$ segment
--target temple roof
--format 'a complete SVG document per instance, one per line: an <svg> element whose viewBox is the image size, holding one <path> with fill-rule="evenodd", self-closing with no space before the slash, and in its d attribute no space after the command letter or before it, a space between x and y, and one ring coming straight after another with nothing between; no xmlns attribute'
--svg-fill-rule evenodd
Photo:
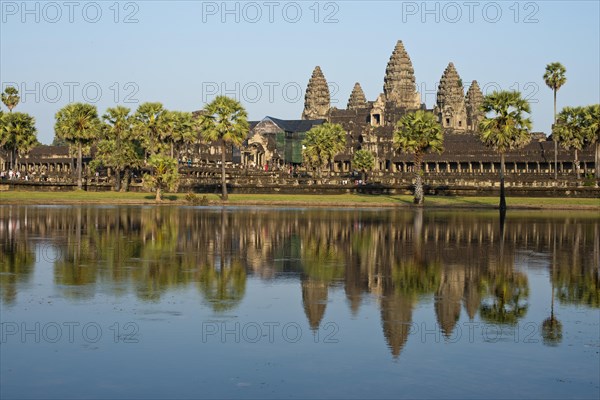
<svg viewBox="0 0 600 400"><path fill-rule="evenodd" d="M310 130L313 126L320 125L327 121L323 119L311 120L286 120L278 119L273 117L267 116L264 120L270 120L282 129L283 131L291 133L302 132L306 132Z"/></svg>

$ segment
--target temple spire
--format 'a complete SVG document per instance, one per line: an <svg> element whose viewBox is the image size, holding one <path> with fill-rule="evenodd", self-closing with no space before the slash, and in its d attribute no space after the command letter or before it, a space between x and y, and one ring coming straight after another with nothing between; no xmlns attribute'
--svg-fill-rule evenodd
<svg viewBox="0 0 600 400"><path fill-rule="evenodd" d="M474 80L471 84L467 93L465 101L466 106L467 118L467 123L468 129L474 131L478 131L478 127L479 123L483 118L484 114L480 107L483 103L483 95L481 90L476 80Z"/></svg>
<svg viewBox="0 0 600 400"><path fill-rule="evenodd" d="M348 101L347 109L352 110L367 107L367 101L364 93L359 83L355 83L355 84L351 94Z"/></svg>
<svg viewBox="0 0 600 400"><path fill-rule="evenodd" d="M330 108L330 94L327 82L319 66L316 66L308 83L308 84L305 96L305 104L302 119L308 120L319 119L326 119Z"/></svg>
<svg viewBox="0 0 600 400"><path fill-rule="evenodd" d="M384 95L387 102L394 102L398 107L402 107L410 109L418 109L420 106L420 97L416 90L414 71L410 58L404 47L402 41L398 41L388 63L384 80Z"/></svg>
<svg viewBox="0 0 600 400"><path fill-rule="evenodd" d="M451 61L446 68L440 80L437 95L437 103L434 111L437 115L444 128L450 128L456 130L463 130L467 129L465 98L462 81L453 63Z"/></svg>

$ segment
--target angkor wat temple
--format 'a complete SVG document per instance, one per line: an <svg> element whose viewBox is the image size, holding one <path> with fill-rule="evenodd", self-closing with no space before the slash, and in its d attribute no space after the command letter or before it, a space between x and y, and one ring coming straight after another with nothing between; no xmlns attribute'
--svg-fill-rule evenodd
<svg viewBox="0 0 600 400"><path fill-rule="evenodd" d="M285 120L267 116L260 121L251 121L247 138L239 149L229 145L226 156L230 183L235 187L300 186L304 183L319 183L310 179L310 170L303 177L285 173L291 170L302 171L302 141L311 127L328 122L341 124L347 133L346 149L336 156L326 183L330 185L351 186L352 160L354 152L360 149L367 149L375 155L375 168L369 174L369 181L389 187L411 184L413 176L413 155L395 151L392 144L393 129L397 121L408 112L420 109L432 111L437 117L444 130L444 151L440 154L426 154L423 160L426 173L426 183L432 186L494 187L497 183L497 174L500 167L500 157L494 150L484 146L478 137L477 128L484 114L479 110L484 97L477 81L471 82L466 92L456 68L451 61L440 78L435 106L431 110L422 102L417 91L414 68L402 41L398 41L388 62L383 82L383 92L373 101L368 101L359 83L355 84L345 109L332 107L327 81L320 67L315 67L306 89L304 109L299 120ZM522 149L506 152L507 186L537 187L578 185L574 178L576 170L573 151L568 151L559 146L557 157L558 181L554 181L555 143L542 132L531 133L532 141ZM205 143L199 142L179 154L184 189L198 190L218 184L221 142ZM73 173L75 162L65 147L42 146L31 151L28 157L22 159L20 169L24 172L32 172L59 180ZM596 173L594 148L588 147L579 152L579 174L584 177ZM0 153L0 168L6 169L8 160ZM83 164L88 165L91 158L87 158ZM87 176L92 178L93 174L87 170Z"/></svg>
<svg viewBox="0 0 600 400"><path fill-rule="evenodd" d="M411 60L402 42L398 41L387 65L382 93L373 101L368 101L359 83L355 84L345 110L330 106L330 95L326 79L320 67L315 68L309 81L305 96L305 104L301 121L283 121L268 117L262 121L253 123L248 144L244 151L247 155L246 159L280 164L298 161L300 143L295 143L311 126L327 122L341 124L348 134L346 151L335 158L334 170L341 172L351 171L351 161L354 151L365 148L377 156L375 170L381 172L407 172L412 169L413 155L399 153L392 148L392 135L396 122L408 112L427 108L417 91L414 71ZM463 83L454 65L451 61L441 76L438 88L436 105L430 110L437 116L445 134L443 154L427 154L424 159L426 172L469 174L495 172L500 167L498 154L483 145L477 135L478 124L484 116L480 109L484 97L477 81L472 81L465 95ZM554 143L542 133L532 133L532 142L524 148L506 153L507 169L517 173L554 175ZM573 153L559 148L558 157L558 173L574 173ZM594 172L594 157L592 149L588 147L579 156L581 173ZM288 142L288 148L283 149L281 145L283 134Z"/></svg>

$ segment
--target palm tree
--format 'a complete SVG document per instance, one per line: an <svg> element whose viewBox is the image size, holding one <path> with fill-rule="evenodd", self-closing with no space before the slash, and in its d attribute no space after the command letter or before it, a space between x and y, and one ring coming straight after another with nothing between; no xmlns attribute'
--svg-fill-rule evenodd
<svg viewBox="0 0 600 400"><path fill-rule="evenodd" d="M590 144L595 144L595 175L597 179L600 179L600 104L596 104L584 108L583 115L586 135L586 142Z"/></svg>
<svg viewBox="0 0 600 400"><path fill-rule="evenodd" d="M28 114L17 112L13 113L11 112L3 117L1 143L10 153L11 157L11 168L18 168L18 163L19 157L29 152L37 143L35 121L33 117Z"/></svg>
<svg viewBox="0 0 600 400"><path fill-rule="evenodd" d="M100 130L101 125L96 106L90 104L78 103L73 103L64 107L56 113L55 118L56 119L55 128L56 136L67 141L71 145L77 145L77 179L78 189L82 189L82 146L89 143L96 138Z"/></svg>
<svg viewBox="0 0 600 400"><path fill-rule="evenodd" d="M361 171L361 178L364 183L366 172L372 169L374 165L374 158L373 154L369 151L365 149L360 150L356 151L352 160L352 167L360 171Z"/></svg>
<svg viewBox="0 0 600 400"><path fill-rule="evenodd" d="M13 108L19 103L20 99L18 95L18 90L15 88L11 86L7 86L4 91L1 95L1 100L4 104L9 110L9 112L12 112Z"/></svg>
<svg viewBox="0 0 600 400"><path fill-rule="evenodd" d="M162 153L167 149L164 141L166 133L165 115L167 112L161 103L156 102L154 103L148 102L140 105L136 111L134 118L134 127L136 135L139 137L145 150L146 159L152 155Z"/></svg>
<svg viewBox="0 0 600 400"><path fill-rule="evenodd" d="M115 173L115 191L121 191L121 180L124 172L139 166L141 162L141 150L137 139L133 130L133 118L130 114L130 109L122 106L107 109L106 113L102 117L103 122L100 139L97 143L97 153L94 162L112 168Z"/></svg>
<svg viewBox="0 0 600 400"><path fill-rule="evenodd" d="M578 151L581 151L586 143L587 136L585 114L583 107L564 107L559 114L557 118L557 121L553 128L553 136L558 143L559 141L565 149L574 149L574 169L577 179L579 179L579 168Z"/></svg>
<svg viewBox="0 0 600 400"><path fill-rule="evenodd" d="M187 145L193 143L196 139L196 129L195 120L194 120L191 112L167 111L164 116L165 124L165 133L164 138L170 145L170 155L172 158L179 159L179 153L181 149L181 145Z"/></svg>
<svg viewBox="0 0 600 400"><path fill-rule="evenodd" d="M531 128L531 119L524 117L523 113L530 113L530 106L528 102L522 98L520 92L510 91L504 91L500 92L494 91L493 93L485 97L482 106L482 111L487 114L492 113L491 117L487 117L482 120L479 126L480 138L484 144L495 149L501 156L500 181L500 210L506 210L506 204L504 184L505 168L505 152L512 149L520 148L526 145L531 139L529 132Z"/></svg>
<svg viewBox="0 0 600 400"><path fill-rule="evenodd" d="M308 164L317 168L318 177L321 177L321 169L325 163L329 163L331 171L333 165L333 161L335 156L345 149L346 139L346 133L341 125L335 124L325 123L321 125L313 126L307 133L303 143L303 156Z"/></svg>
<svg viewBox="0 0 600 400"><path fill-rule="evenodd" d="M162 190L175 190L177 186L179 177L178 173L177 162L175 159L162 155L154 155L149 158L148 163L152 170L152 174L148 174L144 175L144 184L150 189L155 190L156 194L155 201L160 202L162 198L161 193Z"/></svg>
<svg viewBox="0 0 600 400"><path fill-rule="evenodd" d="M443 134L441 126L433 113L420 110L404 115L398 122L393 133L393 138L394 146L396 150L412 154L414 155L415 188L414 197L414 204L422 206L424 201L422 160L425 153L432 152L442 153L443 149Z"/></svg>
<svg viewBox="0 0 600 400"><path fill-rule="evenodd" d="M226 157L226 148L227 144L238 146L241 145L249 130L249 125L247 119L247 114L243 106L237 100L224 96L217 96L213 101L205 106L205 114L201 116L201 130L203 138L207 141L213 142L219 140L221 141L221 173L222 199L227 201L228 197L226 183L226 173L225 169Z"/></svg>
<svg viewBox="0 0 600 400"><path fill-rule="evenodd" d="M557 113L556 109L556 104L557 92L566 82L566 69L563 65L558 62L554 62L547 65L543 78L547 86L553 90L554 100L554 118L553 122L556 124ZM558 144L553 135L554 142L555 152L555 169L554 167L555 181L557 178L557 158Z"/></svg>

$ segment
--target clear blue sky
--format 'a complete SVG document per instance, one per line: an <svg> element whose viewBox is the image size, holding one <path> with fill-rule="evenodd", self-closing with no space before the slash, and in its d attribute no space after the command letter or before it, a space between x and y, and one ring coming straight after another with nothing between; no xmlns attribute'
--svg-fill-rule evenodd
<svg viewBox="0 0 600 400"><path fill-rule="evenodd" d="M552 92L544 84L542 77L546 63L558 61L566 65L568 82L558 93L558 106L600 103L600 7L598 1L459 1L455 2L347 1L262 1L252 2L168 1L26 2L1 0L0 5L0 80L3 87L16 82L23 100L16 110L35 115L40 142L50 143L54 136L54 113L70 101L90 101L97 105L100 113L117 104L124 104L134 109L144 101L161 101L167 108L189 111L200 109L217 94L232 95L241 100L253 121L267 115L287 119L300 118L306 85L314 67L319 64L331 85L333 105L344 108L355 81L360 82L369 100L374 100L382 90L386 64L397 40L402 40L412 60L422 101L433 107L438 82L448 62L453 61L465 85L476 78L483 89L518 89L531 100L534 130L548 132L552 121Z"/></svg>

